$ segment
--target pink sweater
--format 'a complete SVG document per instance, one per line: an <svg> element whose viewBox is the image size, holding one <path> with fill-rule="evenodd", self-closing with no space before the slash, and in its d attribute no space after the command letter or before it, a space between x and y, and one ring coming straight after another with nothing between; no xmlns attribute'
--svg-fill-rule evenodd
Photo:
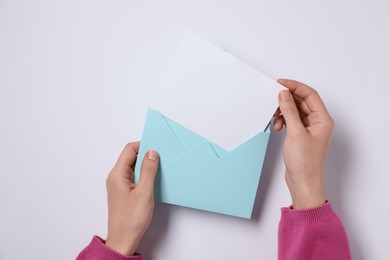
<svg viewBox="0 0 390 260"><path fill-rule="evenodd" d="M278 244L278 259L297 260L315 259L318 260L324 259L329 260L337 259L346 260L352 259L350 253L347 235L340 219L333 209L330 202L327 203L317 208L304 210L292 210L292 208L282 208L281 220L279 225ZM95 236L87 247L78 256L76 260L142 260L142 255L130 256L124 256L116 252L105 246L103 239Z"/></svg>

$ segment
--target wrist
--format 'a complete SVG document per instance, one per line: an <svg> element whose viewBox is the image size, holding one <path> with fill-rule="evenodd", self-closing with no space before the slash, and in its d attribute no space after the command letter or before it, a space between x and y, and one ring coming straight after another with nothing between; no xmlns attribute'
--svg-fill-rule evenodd
<svg viewBox="0 0 390 260"><path fill-rule="evenodd" d="M317 193L312 192L308 192L300 191L301 192L291 193L291 194L293 209L299 210L306 209L315 208L322 205L326 202L325 196L323 192L315 192Z"/></svg>
<svg viewBox="0 0 390 260"><path fill-rule="evenodd" d="M304 182L294 183L287 181L287 183L290 193L292 201L293 209L299 210L300 209L305 209L314 208L324 204L326 202L323 181L311 182Z"/></svg>
<svg viewBox="0 0 390 260"><path fill-rule="evenodd" d="M110 234L109 234L106 241L106 246L119 253L126 256L130 256L135 255L137 247L138 247L140 240L139 238L123 239L122 239L118 236L110 236Z"/></svg>

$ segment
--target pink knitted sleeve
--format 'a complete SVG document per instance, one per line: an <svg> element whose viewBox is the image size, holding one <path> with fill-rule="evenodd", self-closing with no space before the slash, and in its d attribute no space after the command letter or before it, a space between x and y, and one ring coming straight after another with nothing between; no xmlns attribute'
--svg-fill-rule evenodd
<svg viewBox="0 0 390 260"><path fill-rule="evenodd" d="M326 202L325 204L317 208L301 210L293 210L292 207L281 209L281 219L279 224L278 243L278 260L313 259L320 260L324 259L329 260L334 259L347 260L352 259L350 252L347 235L341 220L332 207L331 202Z"/></svg>
<svg viewBox="0 0 390 260"><path fill-rule="evenodd" d="M142 255L136 254L138 255L132 256L125 256L120 254L109 248L104 244L106 242L98 236L94 236L92 240L89 245L85 248L80 253L76 259L77 260L142 260Z"/></svg>

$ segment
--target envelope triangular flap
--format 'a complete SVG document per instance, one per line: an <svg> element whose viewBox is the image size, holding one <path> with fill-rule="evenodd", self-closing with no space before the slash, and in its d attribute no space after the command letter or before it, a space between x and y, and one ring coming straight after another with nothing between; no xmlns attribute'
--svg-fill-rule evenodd
<svg viewBox="0 0 390 260"><path fill-rule="evenodd" d="M223 156L227 151L217 145L212 143L206 139L186 128L177 123L170 119L162 115L173 132L179 141L181 143L185 150L187 150L202 142L204 142L209 143L216 154L219 157Z"/></svg>
<svg viewBox="0 0 390 260"><path fill-rule="evenodd" d="M141 145L139 152L143 156L147 150L153 149L159 151L160 162L168 162L175 158L179 155L185 151L185 149L179 141L174 133L168 126L164 117L157 111L149 109L147 113L146 121L145 121L142 140ZM136 168L135 178L135 182L137 182L139 177L140 163L137 163Z"/></svg>

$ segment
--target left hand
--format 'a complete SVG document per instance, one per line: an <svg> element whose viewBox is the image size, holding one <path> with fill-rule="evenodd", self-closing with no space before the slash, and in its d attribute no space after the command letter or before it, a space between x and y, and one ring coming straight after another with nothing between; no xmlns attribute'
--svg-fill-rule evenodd
<svg viewBox="0 0 390 260"><path fill-rule="evenodd" d="M136 186L133 182L134 176L134 169L140 144L140 142L135 142L127 144L110 173L106 182L108 202L108 234L106 242L107 246L121 254L128 256L134 255L142 236L148 227L152 217L154 206L154 181L158 166L158 155L156 151L148 151L143 159L139 182Z"/></svg>

